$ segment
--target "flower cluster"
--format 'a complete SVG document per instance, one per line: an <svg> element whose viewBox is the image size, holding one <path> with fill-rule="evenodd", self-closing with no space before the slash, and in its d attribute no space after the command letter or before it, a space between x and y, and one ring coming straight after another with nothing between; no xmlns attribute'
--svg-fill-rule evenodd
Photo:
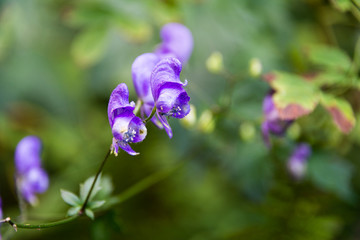
<svg viewBox="0 0 360 240"><path fill-rule="evenodd" d="M297 180L301 180L305 174L307 161L311 154L311 149L309 145L305 143L300 143L295 149L292 154L287 163L287 166L288 170L293 177Z"/></svg>
<svg viewBox="0 0 360 240"><path fill-rule="evenodd" d="M153 53L145 53L137 57L132 64L132 77L135 90L142 103L140 110L141 118L151 118L151 121L160 129L164 128L169 137L172 138L172 130L167 120L168 117L181 118L185 117L190 111L190 107L189 102L190 98L184 89L188 81L181 82L180 75L182 68L182 64L187 62L191 54L193 47L193 39L190 30L181 24L177 23L169 23L163 27L160 34L163 41ZM129 95L127 86L123 82L115 88L110 97L108 108L108 115L113 134L113 143L111 149L117 156L119 147L131 155L138 154L130 147L129 143L141 142L146 136L147 131L144 122L133 113L135 106L134 102L129 103Z"/></svg>
<svg viewBox="0 0 360 240"><path fill-rule="evenodd" d="M16 177L17 186L22 196L25 200L31 204L35 204L37 201L36 194L45 192L47 190L49 183L49 179L47 174L41 166L41 159L40 157L42 144L40 139L35 136L27 136L20 141L17 146L15 151L15 155Z"/></svg>

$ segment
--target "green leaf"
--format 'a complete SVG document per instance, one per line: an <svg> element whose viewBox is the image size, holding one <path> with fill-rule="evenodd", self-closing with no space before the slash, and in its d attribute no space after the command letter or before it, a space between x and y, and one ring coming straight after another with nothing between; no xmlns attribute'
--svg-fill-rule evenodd
<svg viewBox="0 0 360 240"><path fill-rule="evenodd" d="M104 200L100 201L93 201L88 204L88 208L91 209L93 209L101 207L106 201Z"/></svg>
<svg viewBox="0 0 360 240"><path fill-rule="evenodd" d="M352 166L347 162L340 159L334 159L333 155L327 154L316 154L309 160L308 169L309 176L313 183L317 186L324 191L334 193L340 197L346 200L350 200L352 197L351 184Z"/></svg>
<svg viewBox="0 0 360 240"><path fill-rule="evenodd" d="M267 75L265 79L276 92L274 93L273 98L276 107L279 113L280 118L289 120L297 118L308 114L314 110L319 100L319 91L318 87L309 80L305 80L305 79L297 75L281 72L274 72Z"/></svg>
<svg viewBox="0 0 360 240"><path fill-rule="evenodd" d="M89 27L83 31L77 36L72 44L71 52L76 62L80 65L84 67L88 67L96 63L100 60L104 53L107 42L108 36L108 29L104 27Z"/></svg>
<svg viewBox="0 0 360 240"><path fill-rule="evenodd" d="M90 190L90 189L95 177L93 176L91 177L90 177L82 184L80 184L80 199L83 201L85 201L87 195ZM98 178L96 183L94 187L90 197L89 200L93 199L94 196L101 190L101 186L100 186L102 179L101 174Z"/></svg>
<svg viewBox="0 0 360 240"><path fill-rule="evenodd" d="M72 216L77 214L81 208L81 206L76 206L78 207L71 207L67 212L67 216Z"/></svg>
<svg viewBox="0 0 360 240"><path fill-rule="evenodd" d="M82 202L81 201L78 196L71 192L70 192L62 189L60 190L61 192L61 196L66 203L72 206L77 206L81 205Z"/></svg>
<svg viewBox="0 0 360 240"><path fill-rule="evenodd" d="M350 10L352 5L351 0L334 0L332 1L336 8L340 9L339 10L344 12Z"/></svg>
<svg viewBox="0 0 360 240"><path fill-rule="evenodd" d="M351 105L345 100L334 96L329 94L324 94L324 92L321 96L321 103L327 110L331 115L336 125L341 131L345 133L349 133L355 125L356 121Z"/></svg>
<svg viewBox="0 0 360 240"><path fill-rule="evenodd" d="M319 86L326 85L337 85L343 87L357 87L357 80L354 76L350 76L347 74L343 72L328 70L330 71L325 71L321 72L318 74L313 78L314 82L315 83Z"/></svg>
<svg viewBox="0 0 360 240"><path fill-rule="evenodd" d="M341 50L338 48L327 46L314 46L310 48L309 55L309 59L313 64L318 65L321 67L334 69L341 70L346 72L350 69L351 65L351 60L346 53Z"/></svg>
<svg viewBox="0 0 360 240"><path fill-rule="evenodd" d="M94 212L92 210L88 209L87 210L86 208L85 213L90 219L94 220L95 216L94 217Z"/></svg>

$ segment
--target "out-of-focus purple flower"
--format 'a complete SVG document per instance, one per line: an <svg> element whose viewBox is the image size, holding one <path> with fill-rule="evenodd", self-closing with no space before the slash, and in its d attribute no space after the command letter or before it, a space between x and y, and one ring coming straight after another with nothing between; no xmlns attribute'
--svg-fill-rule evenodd
<svg viewBox="0 0 360 240"><path fill-rule="evenodd" d="M168 23L161 29L160 36L162 38L162 42L159 46L155 51L161 58L174 57L180 60L182 64L186 63L190 57L193 49L193 38L191 32L188 28L183 25L179 23Z"/></svg>
<svg viewBox="0 0 360 240"><path fill-rule="evenodd" d="M0 220L3 219L2 204L2 199L0 196ZM0 235L0 240L2 239L1 233ZM1 224L0 222L0 226L1 228Z"/></svg>
<svg viewBox="0 0 360 240"><path fill-rule="evenodd" d="M261 127L262 129L262 133L265 144L269 147L270 147L270 134L272 134L278 136L283 136L287 129L291 124L294 121L290 120L284 120L280 119L279 114L276 108L272 98L272 94L268 94L264 99L263 104L263 112L265 116L265 118L263 122Z"/></svg>
<svg viewBox="0 0 360 240"><path fill-rule="evenodd" d="M311 149L309 145L305 143L300 143L295 149L292 154L287 163L287 167L290 173L296 180L301 180L304 176L306 171L307 161L311 154Z"/></svg>
<svg viewBox="0 0 360 240"><path fill-rule="evenodd" d="M132 65L132 77L136 93L143 103L141 107L141 113L142 117L146 116L147 117L150 115L154 106L154 99L151 92L150 85L150 78L152 71L157 63L161 60L156 54L152 53L146 53L141 55L136 58ZM151 120L157 127L161 128L163 127L155 115Z"/></svg>
<svg viewBox="0 0 360 240"><path fill-rule="evenodd" d="M168 124L167 117L184 118L190 111L190 107L189 102L190 98L186 92L183 87L188 83L185 79L185 83L181 82L179 77L182 67L181 63L178 59L174 58L165 58L158 63L155 67L151 75L150 84L152 93L154 98L157 115L160 121L164 127L167 133L170 138L172 137L172 131L170 125Z"/></svg>
<svg viewBox="0 0 360 240"><path fill-rule="evenodd" d="M109 101L108 108L108 116L110 125L112 129L113 138L111 150L117 157L119 147L131 155L136 155L138 154L130 147L129 143L134 143L143 141L146 136L147 132L145 125L139 117L136 117L133 111L135 107L135 103L133 102L129 103L129 94L128 89L125 83L121 83L115 88L111 94Z"/></svg>
<svg viewBox="0 0 360 240"><path fill-rule="evenodd" d="M15 155L15 164L17 173L16 176L17 186L21 194L25 200L31 204L35 204L37 200L36 195L37 194L45 192L47 190L49 183L49 179L47 173L41 167L41 159L40 157L42 144L40 139L35 136L27 136L21 140L18 144L16 148Z"/></svg>

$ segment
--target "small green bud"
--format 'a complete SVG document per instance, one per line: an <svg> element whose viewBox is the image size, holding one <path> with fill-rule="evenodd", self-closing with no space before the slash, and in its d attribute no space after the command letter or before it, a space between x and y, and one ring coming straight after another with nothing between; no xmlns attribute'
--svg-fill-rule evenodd
<svg viewBox="0 0 360 240"><path fill-rule="evenodd" d="M188 115L181 119L180 118L180 123L186 128L190 128L194 126L196 123L196 109L194 105L190 104L190 111Z"/></svg>
<svg viewBox="0 0 360 240"><path fill-rule="evenodd" d="M223 72L224 68L223 63L223 57L221 53L216 51L215 51L207 58L206 63L206 67L208 71L214 74L219 74L219 73Z"/></svg>
<svg viewBox="0 0 360 240"><path fill-rule="evenodd" d="M239 130L239 134L242 140L248 142L254 139L256 131L255 128L254 124L250 122L244 122L240 125Z"/></svg>
<svg viewBox="0 0 360 240"><path fill-rule="evenodd" d="M299 138L301 131L301 129L298 123L294 122L289 128L287 131L288 136L291 138L295 140Z"/></svg>
<svg viewBox="0 0 360 240"><path fill-rule="evenodd" d="M213 132L213 131L215 127L215 120L214 120L212 112L209 110L205 110L201 115L198 122L198 127L201 132L205 133L209 133Z"/></svg>
<svg viewBox="0 0 360 240"><path fill-rule="evenodd" d="M262 71L262 65L261 61L257 58L252 58L249 63L249 72L252 77L257 77L261 75Z"/></svg>

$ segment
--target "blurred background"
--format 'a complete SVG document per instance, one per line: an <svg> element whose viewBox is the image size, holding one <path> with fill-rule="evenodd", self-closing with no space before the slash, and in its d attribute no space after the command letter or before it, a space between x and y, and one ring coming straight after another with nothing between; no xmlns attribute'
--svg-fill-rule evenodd
<svg viewBox="0 0 360 240"><path fill-rule="evenodd" d="M191 100L195 119L186 122L170 119L174 137L170 140L166 134L149 123L147 139L132 146L140 155L133 157L121 152L116 159L112 154L102 174L110 177L113 184L113 195L119 194L145 178L165 169L174 169L161 180L149 186L127 200L101 211L95 211L95 220L84 217L65 225L39 231L21 229L16 233L6 224L1 229L4 238L19 239L155 239L159 240L180 239L198 240L225 239L290 239L295 240L360 239L360 148L360 128L357 124L349 134L340 133L324 109L317 107L314 112L297 120L282 138L272 137L272 147L267 149L261 137L262 101L271 88L260 76L260 72L250 68L251 62L261 61L262 74L278 69L302 75L313 71L305 53L310 44L330 45L343 50L352 58L356 55L355 46L360 33L358 1L286 0L164 0L160 1L138 0L47 0L2 0L0 6L0 193L3 200L4 217L9 216L15 219L19 212L14 180L14 151L18 142L26 135L38 135L43 141L43 165L50 177L50 186L47 192L39 196L39 205L27 208L27 222L46 222L63 218L69 207L60 197L60 188L79 193L79 184L95 173L111 143L112 136L107 117L107 105L110 94L117 84L124 82L129 86L130 100L137 101L131 78L131 64L138 55L153 51L161 41L159 34L161 27L168 22L181 22L190 29L194 38L194 51L181 76L189 82L186 88ZM298 142L307 142L312 148L305 175L300 181L294 181L285 165ZM360 95L358 89L340 92L351 104L359 121Z"/></svg>

